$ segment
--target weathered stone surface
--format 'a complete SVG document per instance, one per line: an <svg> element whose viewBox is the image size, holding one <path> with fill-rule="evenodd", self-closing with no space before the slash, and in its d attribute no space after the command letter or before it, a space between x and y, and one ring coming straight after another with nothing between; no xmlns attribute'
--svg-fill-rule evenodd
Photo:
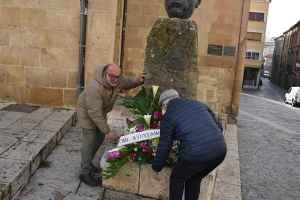
<svg viewBox="0 0 300 200"><path fill-rule="evenodd" d="M155 23L148 37L145 55L145 72L147 73L146 84L153 85L160 85L163 89L172 87L178 90L184 97L195 98L197 89L198 73L197 63L198 41L197 26L195 22L189 20L173 19L166 19L160 18Z"/></svg>
<svg viewBox="0 0 300 200"><path fill-rule="evenodd" d="M0 155L8 149L18 141L16 138L4 136L2 135L0 135Z"/></svg>
<svg viewBox="0 0 300 200"><path fill-rule="evenodd" d="M12 146L5 152L1 155L0 156L0 157L8 159L13 159L26 161L27 163L31 163L30 165L30 169L31 173L34 173L38 167L41 161L41 154L43 147L44 149L45 144L40 143L36 143L30 142L21 141Z"/></svg>
<svg viewBox="0 0 300 200"><path fill-rule="evenodd" d="M203 179L202 179L201 183L199 199L200 200L204 199L209 200L211 199L215 188L216 174L216 170L215 170L212 172Z"/></svg>
<svg viewBox="0 0 300 200"><path fill-rule="evenodd" d="M168 199L169 193L169 178L171 173L171 169L166 167L158 174L153 171L151 167L151 165L143 165L141 166L140 177L140 183L139 194L144 196L162 199Z"/></svg>
<svg viewBox="0 0 300 200"><path fill-rule="evenodd" d="M65 122L63 121L51 121L46 119L35 128L37 130L45 130L55 132L61 131L59 130L64 126Z"/></svg>
<svg viewBox="0 0 300 200"><path fill-rule="evenodd" d="M128 162L128 163L124 165L115 177L109 179L103 180L103 186L109 188L116 190L134 193L138 194L139 186L139 178L140 168L138 164L132 162Z"/></svg>
<svg viewBox="0 0 300 200"><path fill-rule="evenodd" d="M3 191L6 195L8 192L7 193L8 188L7 185L10 185L10 194L8 195L12 196L25 185L28 181L30 177L30 168L29 163L23 162L25 161L21 161L6 159L0 159L0 190Z"/></svg>
<svg viewBox="0 0 300 200"><path fill-rule="evenodd" d="M38 108L40 109L33 111L35 112L29 113L31 114L27 116L22 120L25 122L29 122L34 123L38 122L38 123L46 118L52 113L54 112L52 108Z"/></svg>
<svg viewBox="0 0 300 200"><path fill-rule="evenodd" d="M0 116L0 128L6 128L10 125L14 123L25 115L26 115L25 113L13 112L11 112L1 111Z"/></svg>
<svg viewBox="0 0 300 200"><path fill-rule="evenodd" d="M57 132L45 130L33 130L21 140L29 142L34 142L46 144L53 138L55 138L56 140Z"/></svg>
<svg viewBox="0 0 300 200"><path fill-rule="evenodd" d="M214 195L213 200L241 200L241 186L239 185L228 184L228 183L220 181L217 180L216 182Z"/></svg>
<svg viewBox="0 0 300 200"><path fill-rule="evenodd" d="M105 193L104 199L102 200L150 200L150 198L144 198L140 196L134 194L118 192L116 191L106 190Z"/></svg>
<svg viewBox="0 0 300 200"><path fill-rule="evenodd" d="M104 189L99 187L100 188L91 188L91 187L86 185L82 183L80 186L79 191L78 189L77 195L81 197L85 197L95 199L102 199L104 191Z"/></svg>
<svg viewBox="0 0 300 200"><path fill-rule="evenodd" d="M95 200L95 198L91 198L86 196L80 196L75 194L71 194L67 196L62 200Z"/></svg>
<svg viewBox="0 0 300 200"><path fill-rule="evenodd" d="M71 128L72 124L72 119L68 119L70 120L65 123L65 124L58 133L57 142L57 143L61 143L60 142L64 136L67 131Z"/></svg>

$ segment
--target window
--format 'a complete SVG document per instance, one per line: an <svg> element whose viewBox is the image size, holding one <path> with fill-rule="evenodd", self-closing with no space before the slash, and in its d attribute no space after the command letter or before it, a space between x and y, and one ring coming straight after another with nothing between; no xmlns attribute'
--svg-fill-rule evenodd
<svg viewBox="0 0 300 200"><path fill-rule="evenodd" d="M264 13L254 12L249 12L249 20L256 21L262 21L263 23L264 19Z"/></svg>
<svg viewBox="0 0 300 200"><path fill-rule="evenodd" d="M223 53L224 56L235 56L235 52L236 48L232 46L224 46Z"/></svg>
<svg viewBox="0 0 300 200"><path fill-rule="evenodd" d="M213 55L222 56L223 48L223 46L221 45L209 44L208 47L207 53L211 55Z"/></svg>
<svg viewBox="0 0 300 200"><path fill-rule="evenodd" d="M247 32L247 35L246 36L247 40L257 41L261 41L262 39L262 33L252 32Z"/></svg>
<svg viewBox="0 0 300 200"><path fill-rule="evenodd" d="M255 52L247 51L246 54L246 59L259 60L260 55L259 52Z"/></svg>

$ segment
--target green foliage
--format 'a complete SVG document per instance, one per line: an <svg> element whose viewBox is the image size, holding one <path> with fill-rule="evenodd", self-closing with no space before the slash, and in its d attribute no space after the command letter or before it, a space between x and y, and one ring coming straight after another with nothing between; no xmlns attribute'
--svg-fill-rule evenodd
<svg viewBox="0 0 300 200"><path fill-rule="evenodd" d="M135 97L126 97L122 100L121 105L122 105L129 109L130 112L139 117L145 115L154 113L156 111L160 111L159 98L160 94L159 90L154 96L151 86L150 88L142 87L142 88Z"/></svg>

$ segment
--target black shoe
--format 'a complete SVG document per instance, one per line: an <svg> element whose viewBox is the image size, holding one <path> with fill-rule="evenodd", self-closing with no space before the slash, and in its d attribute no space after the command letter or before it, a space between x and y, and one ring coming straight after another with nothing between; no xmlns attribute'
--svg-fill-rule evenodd
<svg viewBox="0 0 300 200"><path fill-rule="evenodd" d="M99 173L99 175L102 171L101 167L100 169L95 167L94 165L91 165L91 172L94 173Z"/></svg>
<svg viewBox="0 0 300 200"><path fill-rule="evenodd" d="M94 177L89 174L80 174L79 179L86 184L92 187L100 186L102 183L98 180L94 178Z"/></svg>

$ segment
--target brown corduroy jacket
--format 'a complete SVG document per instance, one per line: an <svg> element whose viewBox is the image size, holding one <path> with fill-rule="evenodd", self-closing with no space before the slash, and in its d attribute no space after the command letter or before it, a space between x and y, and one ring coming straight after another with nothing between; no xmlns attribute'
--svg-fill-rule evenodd
<svg viewBox="0 0 300 200"><path fill-rule="evenodd" d="M79 127L87 129L99 129L102 133L107 134L110 130L110 129L107 123L107 113L111 111L115 102L117 98L118 93L122 90L128 90L136 87L142 84L142 83L136 80L132 80L128 78L121 76L120 83L117 87L113 88L105 81L105 76L104 72L106 67L102 64L101 66L97 66L96 71L96 79L91 82L80 95L77 104L77 112Z"/></svg>

